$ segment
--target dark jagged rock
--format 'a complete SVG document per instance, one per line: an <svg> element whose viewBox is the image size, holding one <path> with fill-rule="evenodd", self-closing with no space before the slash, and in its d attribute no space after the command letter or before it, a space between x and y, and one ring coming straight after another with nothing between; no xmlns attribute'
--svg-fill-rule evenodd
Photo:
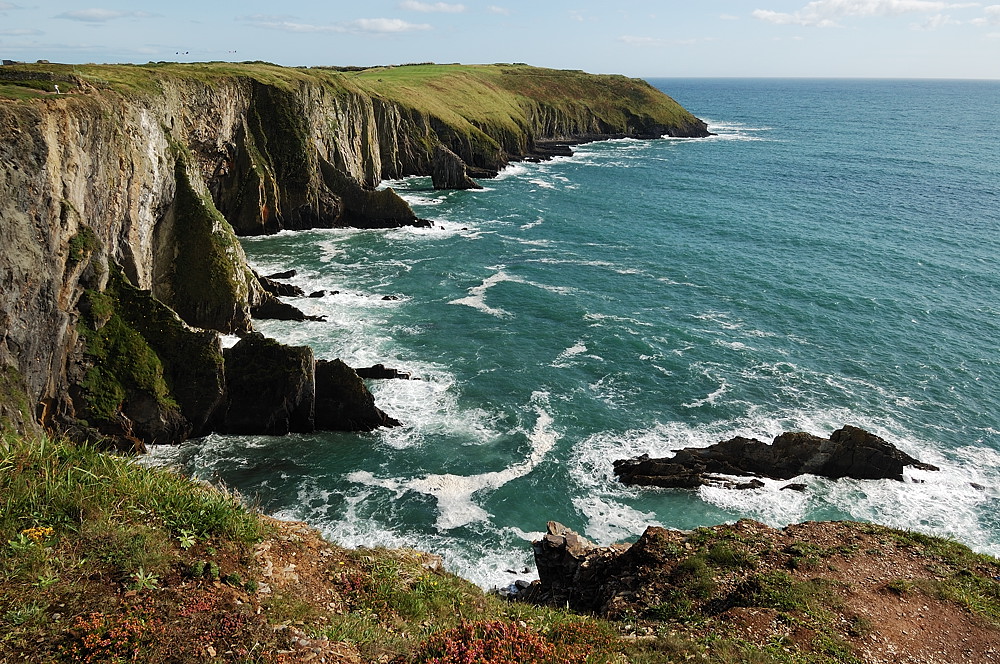
<svg viewBox="0 0 1000 664"><path fill-rule="evenodd" d="M359 377L366 379L401 379L408 380L412 378L410 372L402 372L393 368L388 368L381 364L376 364L372 366L364 368L354 368Z"/></svg>
<svg viewBox="0 0 1000 664"><path fill-rule="evenodd" d="M301 322L306 321L315 321L322 322L326 320L325 317L307 315L296 307L281 301L268 292L265 297L251 309L251 314L254 319L284 320Z"/></svg>
<svg viewBox="0 0 1000 664"><path fill-rule="evenodd" d="M431 224L416 217L409 205L391 188L379 190L368 189L351 177L323 159L320 163L320 172L326 187L337 192L343 207L342 211L334 226L351 226L359 228L393 228L406 226L427 227Z"/></svg>
<svg viewBox="0 0 1000 664"><path fill-rule="evenodd" d="M629 545L613 545L609 547L598 547L574 531L555 521L547 523L547 532L541 539L532 543L539 581L517 592L517 599L534 603L558 606L568 606L579 611L597 611L603 603L602 592L603 580L607 575L607 564L629 549Z"/></svg>
<svg viewBox="0 0 1000 664"><path fill-rule="evenodd" d="M149 292L137 289L119 280L115 289L116 298L120 304L119 313L133 328L145 338L162 363L164 378L184 417L190 424L186 432L175 424L170 427L182 436L165 441L159 437L142 439L148 443L181 442L187 434L198 436L205 434L208 420L221 403L224 395L224 371L223 354L218 333L195 329L186 325L169 309L151 296ZM138 407L134 405L129 415L134 420Z"/></svg>
<svg viewBox="0 0 1000 664"><path fill-rule="evenodd" d="M292 432L310 432L314 430L315 384L315 363L312 351L309 347L289 347L255 332L248 335L234 346L225 351L226 400L215 421L215 430L228 434L282 435Z"/></svg>
<svg viewBox="0 0 1000 664"><path fill-rule="evenodd" d="M469 177L466 163L457 155L445 146L439 144L435 148L432 163L432 182L435 189L453 189L457 190L482 189L482 186Z"/></svg>
<svg viewBox="0 0 1000 664"><path fill-rule="evenodd" d="M293 269L285 271L279 272L263 276L264 278L274 280L282 280L291 278L297 276L297 270Z"/></svg>
<svg viewBox="0 0 1000 664"><path fill-rule="evenodd" d="M301 288L292 284L283 283L279 281L274 277L268 277L257 275L255 275L262 288L267 292L275 296L284 297L303 297L305 294Z"/></svg>
<svg viewBox="0 0 1000 664"><path fill-rule="evenodd" d="M327 291L325 290L318 290L320 291L315 291L308 294L309 299L310 298L320 298L324 297L327 293Z"/></svg>
<svg viewBox="0 0 1000 664"><path fill-rule="evenodd" d="M726 483L718 475L753 475L779 479L789 479L804 474L812 474L835 479L847 477L859 479L892 479L902 481L904 466L910 466L927 470L939 470L934 466L920 462L874 434L852 426L845 426L826 439L802 432L789 432L776 437L771 445L758 440L738 437L704 448L684 448L669 458L652 459L645 455L636 459L615 461L614 472L626 484L679 488L691 488L703 485ZM729 483L736 488L750 488Z"/></svg>
<svg viewBox="0 0 1000 664"><path fill-rule="evenodd" d="M374 398L354 369L338 359L330 361L319 360L316 364L315 372L316 380L316 412L315 421L317 429L344 431L370 431L380 427L400 426L400 422L392 418L375 406Z"/></svg>
<svg viewBox="0 0 1000 664"><path fill-rule="evenodd" d="M579 144L579 142L575 142L535 141L530 153L524 157L523 161L534 162L538 162L550 160L556 157L571 157L574 155L571 145Z"/></svg>

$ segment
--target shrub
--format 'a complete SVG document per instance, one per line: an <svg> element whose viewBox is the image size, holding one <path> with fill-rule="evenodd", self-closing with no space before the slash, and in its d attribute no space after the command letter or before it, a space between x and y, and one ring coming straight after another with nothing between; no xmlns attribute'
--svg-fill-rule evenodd
<svg viewBox="0 0 1000 664"><path fill-rule="evenodd" d="M464 622L457 627L434 634L418 648L415 661L422 664L583 664L586 660L585 654L579 649L558 647L535 631L528 628L522 623L498 621L482 621L478 622Z"/></svg>
<svg viewBox="0 0 1000 664"><path fill-rule="evenodd" d="M143 661L143 654L155 637L156 628L145 615L131 613L115 614L92 613L87 616L79 616L74 619L68 642L63 649L63 653L69 661L86 664L110 663L115 664L128 662Z"/></svg>

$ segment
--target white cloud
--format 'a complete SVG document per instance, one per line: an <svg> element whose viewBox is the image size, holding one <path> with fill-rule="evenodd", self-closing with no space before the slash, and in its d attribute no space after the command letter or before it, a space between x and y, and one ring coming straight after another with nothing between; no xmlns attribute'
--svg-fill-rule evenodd
<svg viewBox="0 0 1000 664"><path fill-rule="evenodd" d="M33 29L8 29L4 30L0 30L0 35L7 36L39 36L44 34L41 30Z"/></svg>
<svg viewBox="0 0 1000 664"><path fill-rule="evenodd" d="M400 19L378 18L365 18L332 24L312 24L299 22L292 17L283 16L254 15L240 19L256 27L266 29L295 33L361 33L378 34L397 33L432 29L429 24L413 24Z"/></svg>
<svg viewBox="0 0 1000 664"><path fill-rule="evenodd" d="M950 15L942 14L938 14L929 17L922 22L914 25L913 28L920 30L934 30L947 25L957 25L962 22L952 19Z"/></svg>
<svg viewBox="0 0 1000 664"><path fill-rule="evenodd" d="M356 32L379 33L395 33L412 31L427 30L433 26L426 24L413 24L400 19L376 18L370 19L358 19L345 24L350 30Z"/></svg>
<svg viewBox="0 0 1000 664"><path fill-rule="evenodd" d="M912 13L920 13L941 12L947 9L965 8L977 6L977 3L953 3L930 0L814 0L795 12L787 13L761 9L755 10L752 14L755 18L780 25L797 25L819 27L833 27L839 25L838 19L849 17L897 16Z"/></svg>
<svg viewBox="0 0 1000 664"><path fill-rule="evenodd" d="M450 4L443 2L430 3L420 2L416 0L404 0L398 5L402 9L413 11L424 12L457 13L461 13L466 11L466 7L462 4Z"/></svg>
<svg viewBox="0 0 1000 664"><path fill-rule="evenodd" d="M501 6L492 5L487 8L487 12L500 15L508 15L511 13L509 9Z"/></svg>
<svg viewBox="0 0 1000 664"><path fill-rule="evenodd" d="M973 20L972 23L978 25L1000 25L1000 5L990 5L983 9L984 16Z"/></svg>
<svg viewBox="0 0 1000 664"><path fill-rule="evenodd" d="M59 14L54 17L89 23L102 23L121 18L143 18L153 16L149 13L140 11L122 11L97 8L70 11Z"/></svg>

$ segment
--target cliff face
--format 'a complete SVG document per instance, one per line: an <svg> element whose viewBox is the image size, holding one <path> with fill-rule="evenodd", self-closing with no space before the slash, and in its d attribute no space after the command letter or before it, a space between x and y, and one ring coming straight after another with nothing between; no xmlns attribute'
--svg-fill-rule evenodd
<svg viewBox="0 0 1000 664"><path fill-rule="evenodd" d="M419 223L406 203L391 191L373 189L381 179L433 173L435 149L446 146L480 176L533 153L537 143L554 140L590 140L613 136L706 135L704 124L644 83L617 77L598 77L521 67L407 67L359 72L285 69L271 66L211 64L138 67L38 65L0 68L0 422L20 428L42 425L65 429L95 415L98 401L121 412L101 416L139 438L150 437L132 429L127 413L153 401L161 411L178 411L176 395L187 390L172 368L184 360L157 361L169 353L141 324L143 313L121 309L141 306L142 298L105 296L110 278L120 271L124 283L149 293L179 315L178 325L222 332L249 332L251 307L264 296L235 236L304 228L341 226L382 227ZM116 374L94 344L133 349L128 339L151 351L152 383ZM64 95L36 92L45 81L59 81ZM170 430L198 432L199 422L186 422ZM180 402L180 411L200 412L195 406ZM12 95L13 86L24 86L24 94Z"/></svg>

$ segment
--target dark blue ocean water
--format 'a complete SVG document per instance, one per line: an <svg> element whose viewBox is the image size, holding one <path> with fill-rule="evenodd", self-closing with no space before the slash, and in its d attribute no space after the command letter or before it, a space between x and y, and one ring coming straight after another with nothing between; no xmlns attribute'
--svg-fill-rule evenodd
<svg viewBox="0 0 1000 664"><path fill-rule="evenodd" d="M305 290L339 290L341 294L292 302L329 323L258 323L265 333L359 367L379 362L412 372L423 380L371 383L380 405L407 426L366 435L322 434L278 438L213 436L172 453L191 471L257 498L266 511L311 522L344 545L407 545L444 554L450 568L486 586L506 583L531 560L529 542L554 518L602 543L633 538L649 523L686 529L749 517L775 525L810 519L862 519L952 537L988 553L1000 552L1000 134L1000 81L653 80L719 134L706 140L609 141L579 147L575 157L509 167L483 191L434 192L427 177L392 183L435 228L380 231L322 230L245 240L248 257L263 273L294 268ZM826 435L847 422L872 430L914 456L942 467L940 472L912 471L905 482L805 479L807 492L780 491L781 481L753 491L629 489L616 482L610 470L613 459L707 445L739 434L767 440L787 429Z"/></svg>

